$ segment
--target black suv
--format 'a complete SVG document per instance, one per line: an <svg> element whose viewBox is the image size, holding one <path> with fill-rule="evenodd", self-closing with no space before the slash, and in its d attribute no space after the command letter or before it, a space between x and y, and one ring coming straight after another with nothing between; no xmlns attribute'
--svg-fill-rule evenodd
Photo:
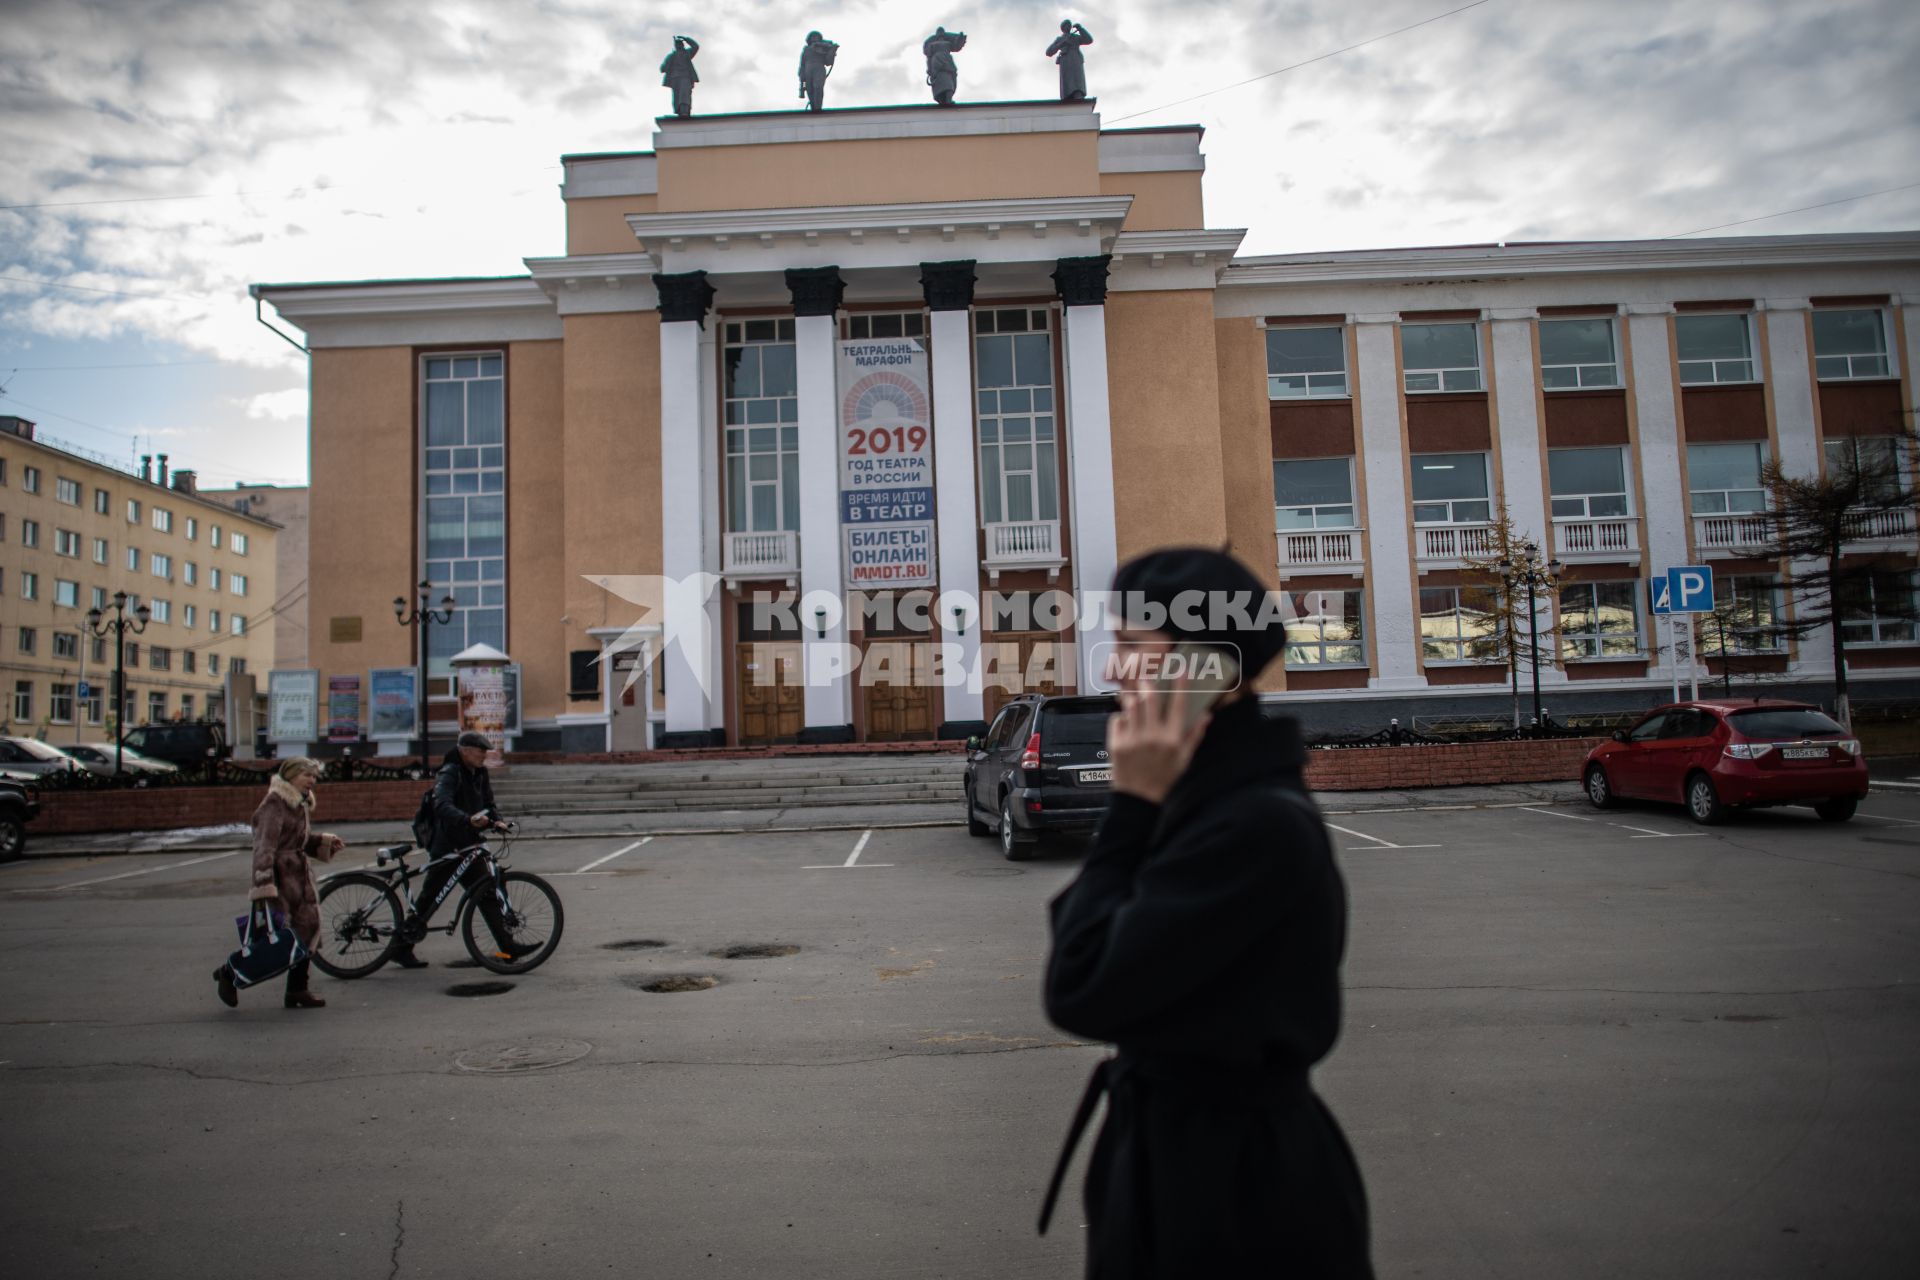
<svg viewBox="0 0 1920 1280"><path fill-rule="evenodd" d="M10 861L21 856L25 846L25 827L40 811L34 790L29 786L10 780L0 779L0 862Z"/></svg>
<svg viewBox="0 0 1920 1280"><path fill-rule="evenodd" d="M203 767L211 761L227 758L232 753L225 737L223 724L216 722L183 722L137 726L126 731L123 745L150 758L161 760L187 771Z"/></svg>
<svg viewBox="0 0 1920 1280"><path fill-rule="evenodd" d="M979 836L998 834L1004 855L1011 860L1030 858L1042 832L1090 832L1103 816L1111 794L1106 735L1107 721L1120 707L1113 695L1026 695L1005 703L984 737L968 739L969 762L966 772L966 811L969 833Z"/></svg>

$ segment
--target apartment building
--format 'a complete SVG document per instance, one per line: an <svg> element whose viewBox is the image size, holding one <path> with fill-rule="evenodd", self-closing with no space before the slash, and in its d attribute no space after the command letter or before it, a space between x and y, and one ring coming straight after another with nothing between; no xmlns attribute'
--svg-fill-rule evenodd
<svg viewBox="0 0 1920 1280"><path fill-rule="evenodd" d="M198 492L210 500L225 503L237 510L268 521L277 526L274 555L276 596L273 606L273 668L304 669L308 666L307 624L308 492L307 488L266 484L241 484L231 489L202 489Z"/></svg>

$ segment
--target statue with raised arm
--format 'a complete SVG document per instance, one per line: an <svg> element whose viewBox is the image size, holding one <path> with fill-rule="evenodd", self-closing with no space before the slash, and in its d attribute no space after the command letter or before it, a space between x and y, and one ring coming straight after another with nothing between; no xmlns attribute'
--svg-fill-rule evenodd
<svg viewBox="0 0 1920 1280"><path fill-rule="evenodd" d="M806 37L798 67L799 95L808 101L808 110L816 112L823 110L824 86L835 62L839 46L836 42L826 39L817 31L810 31Z"/></svg>
<svg viewBox="0 0 1920 1280"><path fill-rule="evenodd" d="M1047 49L1044 56L1053 57L1058 65L1060 98L1063 102L1084 101L1087 95L1083 46L1093 43L1093 38L1081 24L1064 19L1060 25L1060 34Z"/></svg>
<svg viewBox="0 0 1920 1280"><path fill-rule="evenodd" d="M699 51L698 42L688 35L676 35L673 39L673 50L663 61L660 68L663 75L662 84L672 89L673 115L683 118L691 115L693 87L699 79L693 60Z"/></svg>
<svg viewBox="0 0 1920 1280"><path fill-rule="evenodd" d="M964 48L967 36L960 32L948 32L942 25L922 43L927 65L926 79L936 103L942 106L952 106L957 86L957 66L952 55Z"/></svg>

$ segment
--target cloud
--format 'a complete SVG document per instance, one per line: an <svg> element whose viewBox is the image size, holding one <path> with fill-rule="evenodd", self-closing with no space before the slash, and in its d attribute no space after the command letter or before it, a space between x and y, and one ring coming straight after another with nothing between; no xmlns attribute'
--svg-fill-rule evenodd
<svg viewBox="0 0 1920 1280"><path fill-rule="evenodd" d="M253 395L244 402L247 418L277 421L305 421L308 410L308 392L305 386Z"/></svg>

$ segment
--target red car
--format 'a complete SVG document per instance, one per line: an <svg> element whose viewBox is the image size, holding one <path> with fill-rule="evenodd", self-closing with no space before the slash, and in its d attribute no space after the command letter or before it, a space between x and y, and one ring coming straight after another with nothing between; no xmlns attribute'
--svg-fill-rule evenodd
<svg viewBox="0 0 1920 1280"><path fill-rule="evenodd" d="M1595 807L1608 808L1618 799L1640 799L1684 804L1693 818L1704 825L1719 822L1731 808L1810 804L1823 821L1847 822L1870 787L1861 743L1816 706L1777 700L1703 700L1660 707L1590 752L1582 769L1586 793Z"/></svg>

